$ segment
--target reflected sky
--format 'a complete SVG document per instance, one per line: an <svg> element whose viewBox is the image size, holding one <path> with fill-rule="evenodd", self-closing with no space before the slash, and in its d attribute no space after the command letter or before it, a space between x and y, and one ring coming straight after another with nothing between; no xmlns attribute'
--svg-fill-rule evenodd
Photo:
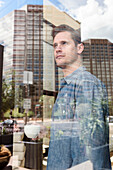
<svg viewBox="0 0 113 170"><path fill-rule="evenodd" d="M0 3L0 18L12 11L16 9L18 9L27 4L38 5L43 5L43 0L1 0Z"/></svg>
<svg viewBox="0 0 113 170"><path fill-rule="evenodd" d="M82 41L86 40L87 39L92 39L96 38L103 39L107 39L112 42L113 42L113 33L112 35L113 25L112 19L113 13L113 1L111 0L80 0L82 1L76 0L77 1L73 0L49 0L0 0L0 18L7 14L15 9L19 9L20 8L26 4L33 4L35 5L44 4L52 5L52 4L57 8L67 13L76 20L79 20L77 21L81 22L81 37Z"/></svg>

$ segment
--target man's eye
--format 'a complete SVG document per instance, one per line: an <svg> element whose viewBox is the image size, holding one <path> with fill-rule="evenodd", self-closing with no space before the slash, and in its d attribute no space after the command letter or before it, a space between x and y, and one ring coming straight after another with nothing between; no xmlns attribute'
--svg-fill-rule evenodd
<svg viewBox="0 0 113 170"><path fill-rule="evenodd" d="M62 45L64 45L68 42L64 41L63 40Z"/></svg>

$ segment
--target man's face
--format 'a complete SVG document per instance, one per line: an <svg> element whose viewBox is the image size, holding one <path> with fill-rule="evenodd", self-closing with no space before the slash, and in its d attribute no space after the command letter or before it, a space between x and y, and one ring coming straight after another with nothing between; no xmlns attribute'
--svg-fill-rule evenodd
<svg viewBox="0 0 113 170"><path fill-rule="evenodd" d="M55 59L57 66L62 68L63 69L68 68L68 66L70 66L75 67L73 66L77 63L76 62L78 56L77 53L77 49L73 40L71 37L71 33L66 31L62 32L59 32L55 37L53 41L54 53Z"/></svg>

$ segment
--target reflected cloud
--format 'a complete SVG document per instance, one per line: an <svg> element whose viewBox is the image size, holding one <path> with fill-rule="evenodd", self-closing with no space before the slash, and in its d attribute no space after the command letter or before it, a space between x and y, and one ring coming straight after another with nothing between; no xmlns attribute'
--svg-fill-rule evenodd
<svg viewBox="0 0 113 170"><path fill-rule="evenodd" d="M0 1L0 8L4 3L4 1Z"/></svg>
<svg viewBox="0 0 113 170"><path fill-rule="evenodd" d="M112 19L113 13L112 6L113 8L113 2L112 0L106 1L108 0L104 0L101 4L100 1L101 0L83 0L79 2L79 1L70 0L70 1L65 0L63 1L59 0L60 3L59 6L60 9L65 11L75 19L81 22L81 29L82 41L87 40L85 39L95 38L105 38L113 42L113 38L110 36L112 35L111 32L113 28ZM108 28L106 27L111 28L109 31L109 34L110 35L106 34L106 29L103 28ZM95 31L98 32L98 35L97 34L95 36ZM99 34L100 36L98 37Z"/></svg>

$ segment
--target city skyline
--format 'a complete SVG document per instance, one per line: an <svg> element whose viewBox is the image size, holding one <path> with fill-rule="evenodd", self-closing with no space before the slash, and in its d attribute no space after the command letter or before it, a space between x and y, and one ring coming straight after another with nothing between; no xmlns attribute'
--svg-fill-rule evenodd
<svg viewBox="0 0 113 170"><path fill-rule="evenodd" d="M0 17L4 17L2 16L5 15L15 9L19 9L22 6L26 4L43 4L45 5L50 4L54 6L59 9L59 10L64 11L74 18L74 19L79 21L80 23L81 21L81 33L82 41L86 40L87 39L107 39L112 42L113 42L113 36L112 32L113 26L112 19L113 11L112 9L113 5L113 1L111 0L102 0L104 1L98 0L83 0L79 1L69 0L71 1L65 0L64 1L58 0L23 0L25 1L19 0L14 0L16 1L10 0L1 0L0 3Z"/></svg>

